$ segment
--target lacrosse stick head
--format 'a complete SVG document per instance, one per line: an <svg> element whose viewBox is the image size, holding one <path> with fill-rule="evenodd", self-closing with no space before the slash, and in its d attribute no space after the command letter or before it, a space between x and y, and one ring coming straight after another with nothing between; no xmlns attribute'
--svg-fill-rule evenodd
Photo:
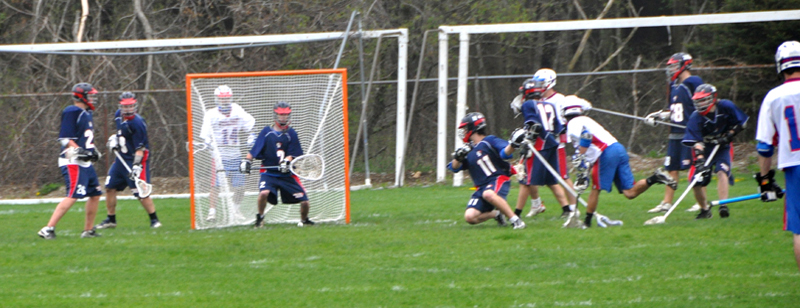
<svg viewBox="0 0 800 308"><path fill-rule="evenodd" d="M309 154L307 155L300 156L292 160L291 165L290 164L292 173L303 179L312 180L320 180L324 175L324 161L321 155L315 154Z"/></svg>
<svg viewBox="0 0 800 308"><path fill-rule="evenodd" d="M609 217L595 213L597 216L598 226L602 223L607 226L622 226L623 222L620 220L614 220L609 218Z"/></svg>
<svg viewBox="0 0 800 308"><path fill-rule="evenodd" d="M135 185L138 192L138 196L141 200L150 196L153 190L153 186L142 179L138 179L135 181Z"/></svg>
<svg viewBox="0 0 800 308"><path fill-rule="evenodd" d="M661 224L665 223L666 217L667 216L656 216L644 222L644 225L650 225Z"/></svg>

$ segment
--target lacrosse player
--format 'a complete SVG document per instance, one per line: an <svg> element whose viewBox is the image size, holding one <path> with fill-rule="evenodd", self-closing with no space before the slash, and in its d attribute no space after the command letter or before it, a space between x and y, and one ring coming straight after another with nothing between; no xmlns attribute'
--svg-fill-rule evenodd
<svg viewBox="0 0 800 308"><path fill-rule="evenodd" d="M557 150L560 176L571 186L573 185L567 169L566 142L567 138L565 132L566 122L559 111L563 102L564 95L557 92L554 88L557 76L554 70L547 68L539 69L532 78L535 80L533 89L530 96L533 100L552 103L555 107L558 120L563 128L557 135L559 143ZM515 212L519 215L524 207L525 201L530 195L531 199L531 208L526 217L531 217L536 215L545 211L546 209L538 194L538 187L534 186L529 190L525 189L521 189L519 194ZM566 194L569 204L569 208L573 208L576 203L575 197L570 194ZM522 99L516 104L512 103L512 108L515 112L515 114L520 112ZM589 105L584 106L584 110L587 111L591 109L591 103L585 102ZM561 215L568 215L569 211L565 209ZM529 194L532 190L534 194Z"/></svg>
<svg viewBox="0 0 800 308"><path fill-rule="evenodd" d="M81 238L91 238L100 236L93 227L100 197L102 191L93 165L100 157L93 143L94 136L93 131L92 112L95 108L94 104L97 90L87 83L77 83L72 89L74 103L64 109L61 116L61 126L58 139L61 147L61 153L58 160L58 164L65 181L66 196L56 207L47 225L38 232L39 236L45 239L56 239L55 226L64 215L75 203L80 198L89 197L85 206L85 219L84 230L81 234Z"/></svg>
<svg viewBox="0 0 800 308"><path fill-rule="evenodd" d="M503 215L507 216L515 229L521 229L526 227L525 223L515 214L511 210L506 200L510 187L509 176L511 175L510 166L505 160L511 158L514 149L507 141L492 135L486 135L486 120L482 113L474 112L466 115L461 121L458 129L458 133L465 145L458 149L452 154L453 160L446 167L454 173L467 169L477 190L468 202L464 216L467 223L472 224L478 224L493 218L502 226L507 225ZM513 134L517 140L516 147L525 135L520 129Z"/></svg>
<svg viewBox="0 0 800 308"><path fill-rule="evenodd" d="M771 169L772 157L777 146L777 164L778 168L784 171L786 183L786 193L784 219L784 230L792 232L795 258L800 270L800 198L800 192L794 189L800 188L800 138L797 118L800 118L800 41L786 41L778 47L775 56L778 73L785 79L783 84L770 90L763 101L759 112L756 135L760 171L756 176L762 201L767 202L775 201L783 196L782 190L775 182L774 177L775 171Z"/></svg>
<svg viewBox="0 0 800 308"><path fill-rule="evenodd" d="M565 98L563 108L561 112L567 121L567 134L569 139L575 147L577 152L573 159L572 164L577 172L574 189L579 195L587 189L591 180L592 186L587 203L586 216L582 224L576 219L574 223L570 223L567 227L590 227L593 216L598 204L599 196L601 190L611 191L612 183L616 186L619 192L629 199L633 199L655 184L677 185L675 181L665 172L659 169L650 177L635 182L634 177L630 169L629 158L625 148L601 125L589 117L584 115L584 100L571 94Z"/></svg>
<svg viewBox="0 0 800 308"><path fill-rule="evenodd" d="M239 210L244 194L245 176L238 172L241 156L241 143L240 138L247 135L247 147L252 146L255 136L250 134L255 124L255 118L244 110L239 104L233 103L233 96L232 89L226 85L221 85L215 89L214 95L216 107L206 110L200 135L218 158L214 160L214 170L224 170L224 172L218 172L210 193L210 203L207 221L214 221L216 217L216 204L219 194L219 187L226 184L229 178L233 191L234 215L241 216ZM215 166L221 162L222 166Z"/></svg>
<svg viewBox="0 0 800 308"><path fill-rule="evenodd" d="M277 202L279 192L283 204L293 204L300 203L301 226L306 225L314 225L313 221L309 219L309 201L306 191L298 177L290 172L290 164L293 159L304 154L296 131L290 127L291 113L291 107L287 102L279 101L274 106L274 124L264 127L257 137L254 145L241 163L239 168L241 173L250 173L253 159L261 159L261 167L272 166L280 166L276 169L262 169L259 182L258 211L256 218L255 227L260 228L264 226L264 214L267 202L274 206Z"/></svg>
<svg viewBox="0 0 800 308"><path fill-rule="evenodd" d="M684 137L682 143L692 149L694 164L689 172L689 181L697 174L702 175L702 179L693 188L694 194L698 204L702 205L696 219L705 219L713 217L707 199L705 186L709 184L712 175L711 168L712 164L718 177L717 189L719 200L728 198L729 181L731 174L731 149L730 144L734 136L743 130L748 118L744 113L729 100L717 100L717 89L711 84L702 84L696 88L693 98L695 110L688 120ZM725 205L720 205L719 210L719 216L726 219L729 215L729 208ZM719 149L713 158L708 157L715 145L719 145ZM706 166L707 159L711 159L710 163Z"/></svg>
<svg viewBox="0 0 800 308"><path fill-rule="evenodd" d="M108 151L117 151L124 160L124 165L120 158L116 158L109 169L105 184L107 197L106 195L107 218L94 227L98 229L115 228L117 224L115 215L117 200L117 194L129 187L149 215L151 228L159 228L161 224L157 216L155 206L150 197L141 198L135 183L137 178L150 182L149 146L146 122L137 112L137 101L135 95L131 92L123 92L119 98L119 109L115 112L116 134L109 136L107 144ZM131 166L129 172L126 166Z"/></svg>
<svg viewBox="0 0 800 308"><path fill-rule="evenodd" d="M522 86L522 95L524 100L521 104L519 110L524 117L525 127L530 133L529 137L534 143L534 148L543 155L551 166L557 170L562 170L559 159L559 143L556 138L563 129L562 123L558 118L558 109L552 102L542 100L542 95L547 89L551 90L555 80L555 73L548 69L543 74L540 70L534 78L526 80ZM528 196L532 197L531 210L527 216L531 217L545 210L541 202L537 186L547 185L551 190L562 208L562 218L571 213L570 200L556 178L547 170L539 159L532 156L523 160L523 168L525 177L518 182L521 184L515 211L517 215L521 214ZM523 151L527 150L524 146ZM566 172L561 175L564 177Z"/></svg>
<svg viewBox="0 0 800 308"><path fill-rule="evenodd" d="M673 123L685 126L694 109L692 98L695 88L704 83L700 77L692 75L690 71L693 59L688 53L674 53L666 63L666 73L670 81L670 88L668 100L668 109L654 112L646 116L645 123L651 126L657 126L656 120L664 121L668 119ZM692 150L682 145L682 140L685 134L685 129L672 126L670 130L664 167L673 179L679 179L679 171L689 169L692 164ZM672 207L675 191L671 186L666 186L664 197L661 203L648 211L650 213L666 212ZM698 211L701 207L696 203L689 211Z"/></svg>

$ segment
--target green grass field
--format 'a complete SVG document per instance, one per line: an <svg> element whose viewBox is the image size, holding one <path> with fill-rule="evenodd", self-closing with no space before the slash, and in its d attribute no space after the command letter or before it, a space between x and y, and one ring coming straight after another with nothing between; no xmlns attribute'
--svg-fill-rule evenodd
<svg viewBox="0 0 800 308"><path fill-rule="evenodd" d="M790 233L782 231L783 201L766 204L756 200L731 204L731 217L723 220L715 212L712 220L694 221L694 214L683 211L695 202L690 195L663 225L643 226L644 221L656 215L645 213L664 195L660 185L631 202L616 193L602 193L599 212L626 223L621 228L561 229L560 212L548 190L542 194L549 211L527 221L528 229L498 228L493 220L474 227L463 222L464 205L472 192L467 188L436 186L352 192L351 199L351 225L320 225L302 228L291 225L274 225L258 230L247 227L199 231L189 230L189 200L155 200L164 227L151 231L146 214L137 202L124 201L118 209L118 228L102 231L102 238L79 239L83 218L83 203L78 203L57 226L57 240L44 241L35 234L47 221L56 205L0 206L0 307L142 307L292 307L570 307L797 307L800 302L800 274L793 258ZM731 197L755 193L755 184L748 178L731 188ZM508 201L515 203L517 190L515 186ZM98 223L106 214L102 203ZM716 192L711 188L711 198L716 200ZM679 193L687 186L683 181Z"/></svg>

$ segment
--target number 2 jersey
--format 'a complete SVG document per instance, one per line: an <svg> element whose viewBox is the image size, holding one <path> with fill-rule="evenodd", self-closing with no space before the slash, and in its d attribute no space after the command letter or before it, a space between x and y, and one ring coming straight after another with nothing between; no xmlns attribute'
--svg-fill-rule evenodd
<svg viewBox="0 0 800 308"><path fill-rule="evenodd" d="M697 86L704 84L701 78L697 76L690 76L678 84L678 80L673 81L670 85L669 103L668 108L671 112L670 119L673 123L681 125L685 127L688 120L691 115L695 110L692 98L694 92ZM669 139L682 139L686 129L672 126L670 129L670 135Z"/></svg>
<svg viewBox="0 0 800 308"><path fill-rule="evenodd" d="M462 170L468 170L475 186L478 187L485 185L493 181L496 176L510 176L510 164L502 159L499 152L504 150L508 145L508 141L491 135L489 135L473 147L459 169L453 171L456 172Z"/></svg>
<svg viewBox="0 0 800 308"><path fill-rule="evenodd" d="M272 167L279 166L282 160L286 157L291 156L295 158L304 154L299 140L296 131L290 127L285 131L279 131L275 130L270 126L266 126L258 135L254 144L249 153L256 159L260 159L262 162L261 167ZM282 173L276 168L261 170L271 176L287 176L292 175L289 173Z"/></svg>
<svg viewBox="0 0 800 308"><path fill-rule="evenodd" d="M783 84L772 89L764 98L759 112L756 135L756 140L777 147L778 154L777 165L781 169L800 165L800 120L800 79L787 79Z"/></svg>
<svg viewBox="0 0 800 308"><path fill-rule="evenodd" d="M237 160L241 159L241 137L249 135L255 124L255 119L240 106L235 103L231 103L231 110L229 115L222 114L217 107L206 110L200 136L209 144L215 145L220 154L223 159Z"/></svg>
<svg viewBox="0 0 800 308"><path fill-rule="evenodd" d="M116 133L120 147L119 153L129 166L132 164L136 150L145 150L144 158L146 159L148 155L149 145L146 122L139 114L135 114L134 118L130 120L125 120L121 115L121 111L117 110L115 114L115 120L117 131Z"/></svg>
<svg viewBox="0 0 800 308"><path fill-rule="evenodd" d="M62 113L61 126L58 139L66 139L74 141L78 146L92 152L97 152L94 145L93 124L92 112L73 105L65 108ZM91 166L91 162L74 159L71 161L67 159L64 150L68 147L62 145L58 162L59 167L71 164L77 164L83 167L87 167Z"/></svg>

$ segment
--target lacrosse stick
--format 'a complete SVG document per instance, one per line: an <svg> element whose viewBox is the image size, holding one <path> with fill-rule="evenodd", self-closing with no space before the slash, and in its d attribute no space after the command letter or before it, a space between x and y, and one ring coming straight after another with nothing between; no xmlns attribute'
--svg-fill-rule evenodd
<svg viewBox="0 0 800 308"><path fill-rule="evenodd" d="M142 199L149 197L153 189L152 185L148 183L144 180L139 177L137 177L134 181L136 189L137 189L139 194L139 198ZM129 173L132 172L131 169L119 153L117 149L113 149L113 151L116 156Z"/></svg>
<svg viewBox="0 0 800 308"><path fill-rule="evenodd" d="M627 114L608 110L603 109L595 107L591 107L593 108L590 110L595 110L600 112L619 116L638 120L645 121L646 121L646 118ZM669 122L661 121L656 121L654 122L660 125L665 125L685 129L685 126Z"/></svg>
<svg viewBox="0 0 800 308"><path fill-rule="evenodd" d="M761 195L760 193L756 193L754 194L737 197L721 200L710 201L711 205L711 206L715 206L722 205L744 201L756 199L760 199ZM785 190L782 191L785 193Z"/></svg>
<svg viewBox="0 0 800 308"><path fill-rule="evenodd" d="M560 175L546 160L535 148L529 139L526 139L525 142L528 146L530 150L542 163L545 167L559 182L569 193L576 197L576 200L586 207L588 207L587 203L582 199L580 197L574 189L568 185L564 179L562 179ZM602 227L609 226L616 226L624 224L619 220L612 220L605 216L597 212L596 211L593 215L597 218L598 226ZM566 225L572 219L579 214L577 210L574 210L565 224Z"/></svg>
<svg viewBox="0 0 800 308"><path fill-rule="evenodd" d="M309 180L320 180L324 175L324 161L322 156L317 154L307 154L294 158L289 165L290 172L302 179ZM265 167L259 167L259 169L277 169L281 166L267 166Z"/></svg>
<svg viewBox="0 0 800 308"><path fill-rule="evenodd" d="M698 182L702 179L703 175L696 173L693 178L692 181L686 189L674 204L667 212L664 216L658 216L645 221L644 225L661 224L665 223L667 218L684 198L693 187ZM718 143L713 149L711 153L703 166L708 167L718 150L720 146Z"/></svg>

